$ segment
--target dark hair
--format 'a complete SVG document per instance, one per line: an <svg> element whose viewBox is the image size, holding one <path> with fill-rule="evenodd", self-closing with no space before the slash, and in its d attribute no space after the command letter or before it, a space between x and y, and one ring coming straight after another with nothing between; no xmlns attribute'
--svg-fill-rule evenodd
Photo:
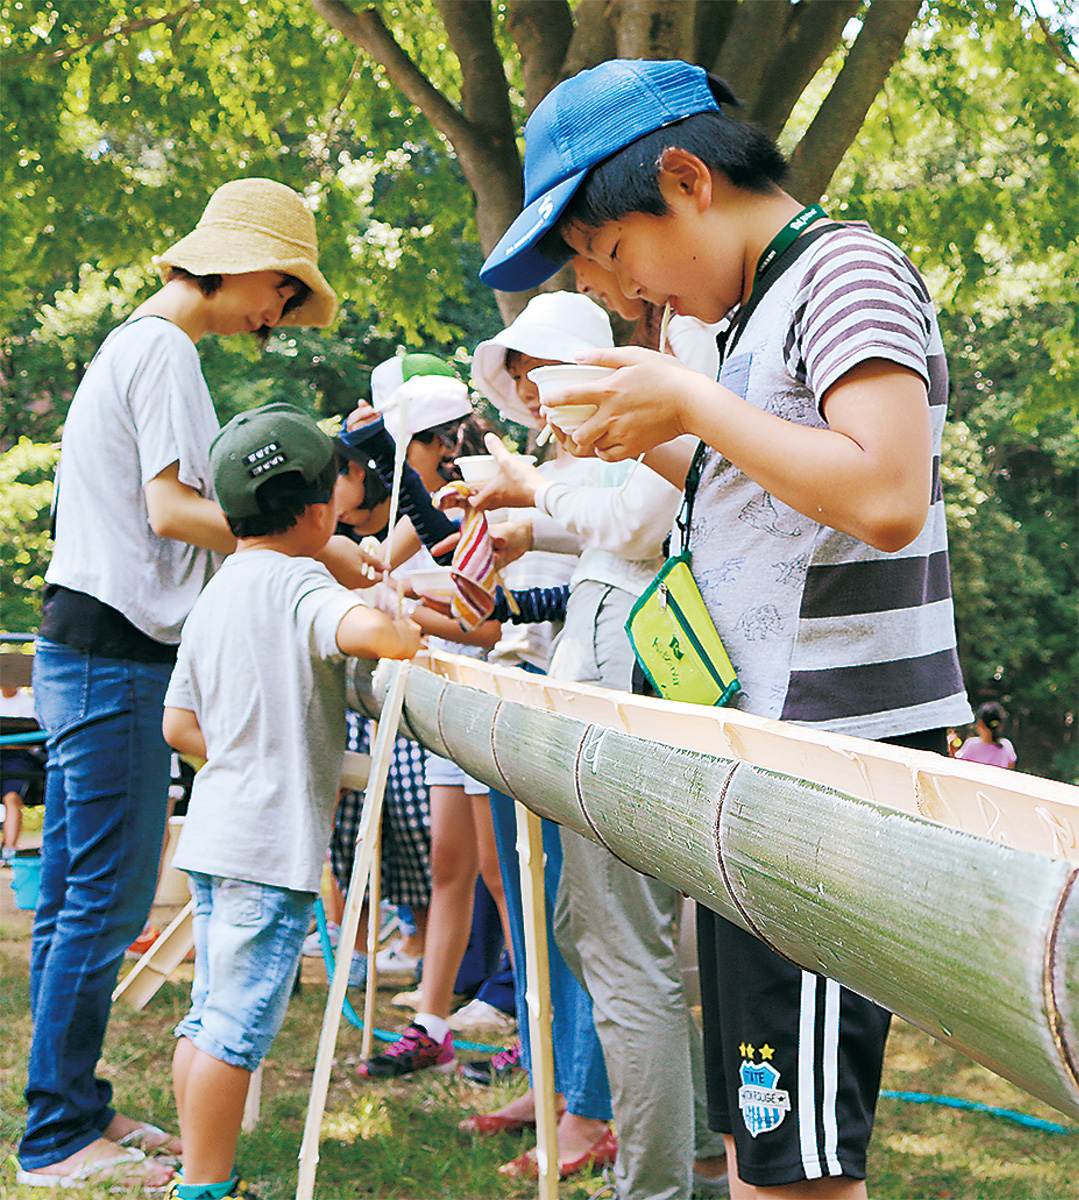
<svg viewBox="0 0 1079 1200"><path fill-rule="evenodd" d="M355 507L366 510L372 510L390 496L390 490L383 481L373 461L355 463L364 471L364 486L360 501ZM349 474L350 460L342 456L339 460L338 473L343 476Z"/></svg>
<svg viewBox="0 0 1079 1200"><path fill-rule="evenodd" d="M995 702L989 702L980 706L976 714L976 720L984 724L989 731L993 742L999 744L1003 726L1007 716L1003 708Z"/></svg>
<svg viewBox="0 0 1079 1200"><path fill-rule="evenodd" d="M561 214L554 228L536 244L541 253L552 262L565 263L574 253L564 242L561 231L572 223L591 230L635 212L659 216L669 212L658 183L664 152L674 147L696 155L711 170L722 172L736 188L759 194L770 193L788 178L788 162L771 137L762 128L715 111L699 112L645 134L591 168ZM709 76L709 84L717 103L740 104L723 80Z"/></svg>
<svg viewBox="0 0 1079 1200"><path fill-rule="evenodd" d="M169 271L168 280L179 279L186 279L196 284L205 297L210 297L222 287L223 275L219 273L203 275L197 275L181 267L172 266ZM301 306L311 294L311 287L296 277L282 272L283 284L291 285L293 293L286 301L282 310L282 317ZM264 345L273 330L268 326L263 326L254 332L256 338Z"/></svg>
<svg viewBox="0 0 1079 1200"><path fill-rule="evenodd" d="M255 496L260 510L259 514L242 517L227 517L228 528L237 538L248 538L281 534L293 527L302 513L311 505L330 503L337 475L337 458L332 457L316 478L308 483L299 471L288 471L267 480L256 489Z"/></svg>

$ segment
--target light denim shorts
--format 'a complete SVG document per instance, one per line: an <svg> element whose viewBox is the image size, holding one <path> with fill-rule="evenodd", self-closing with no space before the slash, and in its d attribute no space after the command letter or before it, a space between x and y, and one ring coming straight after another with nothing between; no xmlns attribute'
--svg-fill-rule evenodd
<svg viewBox="0 0 1079 1200"><path fill-rule="evenodd" d="M219 1061L254 1072L268 1050L282 1025L301 959L302 944L309 927L315 897L313 893L294 891L268 885L189 872L193 909L195 963L191 1010L176 1028L176 1037L186 1037L200 1050Z"/></svg>
<svg viewBox="0 0 1079 1200"><path fill-rule="evenodd" d="M488 786L466 774L461 767L452 761L428 752L425 767L425 782L427 786L462 786L467 795L485 795L488 791Z"/></svg>

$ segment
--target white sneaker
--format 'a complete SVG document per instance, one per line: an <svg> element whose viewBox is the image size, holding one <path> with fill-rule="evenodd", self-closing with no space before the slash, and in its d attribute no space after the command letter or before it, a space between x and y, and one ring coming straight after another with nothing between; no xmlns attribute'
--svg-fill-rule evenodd
<svg viewBox="0 0 1079 1200"><path fill-rule="evenodd" d="M376 968L379 973L394 974L406 974L413 977L416 968L423 956L410 956L402 950L402 943L399 939L389 947L379 951L376 957Z"/></svg>
<svg viewBox="0 0 1079 1200"><path fill-rule="evenodd" d="M302 953L304 957L322 957L322 951L320 935L317 928L308 935L303 942ZM336 949L339 941L340 927L335 923L327 921L327 930L331 948Z"/></svg>
<svg viewBox="0 0 1079 1200"><path fill-rule="evenodd" d="M448 1018L449 1027L456 1032L465 1033L490 1033L505 1037L511 1036L517 1029L516 1019L477 997Z"/></svg>

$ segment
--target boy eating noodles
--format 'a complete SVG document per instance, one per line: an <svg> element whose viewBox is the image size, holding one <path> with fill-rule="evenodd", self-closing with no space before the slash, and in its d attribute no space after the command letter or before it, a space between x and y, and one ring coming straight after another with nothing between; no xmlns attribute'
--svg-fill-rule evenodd
<svg viewBox="0 0 1079 1200"><path fill-rule="evenodd" d="M174 863L188 872L193 899L196 960L191 1009L175 1031L174 1086L183 1142L183 1175L175 1191L180 1200L254 1195L232 1172L249 1077L264 1056L284 1019L321 877L337 797L345 738L345 657L412 658L419 646L419 628L364 606L314 559L336 527L334 444L307 415L287 404L272 404L234 417L211 444L210 464L219 501L239 545L201 594L183 628L178 658L165 699L164 737L178 751L207 760L197 775Z"/></svg>
<svg viewBox="0 0 1079 1200"><path fill-rule="evenodd" d="M688 491L683 546L692 549L693 574L743 687L737 706L752 713L944 753L946 727L970 719L956 651L939 467L947 390L946 363L933 307L921 277L898 249L863 226L831 225L818 205L806 209L783 188L787 164L766 134L723 115L720 104L735 102L726 86L689 63L615 60L566 80L538 105L526 126L525 207L483 266L482 279L509 291L535 286L575 255L613 272L623 292L710 323L728 318L718 383L650 350L622 349L589 355L585 361L619 369L596 385L567 388L560 402L599 405L571 439L576 451L615 460L649 452L645 461ZM732 1196L860 1197L890 1014L824 976L802 970L735 925L702 908L699 935L711 1123L726 1135ZM663 443L686 432L701 440L693 454Z"/></svg>

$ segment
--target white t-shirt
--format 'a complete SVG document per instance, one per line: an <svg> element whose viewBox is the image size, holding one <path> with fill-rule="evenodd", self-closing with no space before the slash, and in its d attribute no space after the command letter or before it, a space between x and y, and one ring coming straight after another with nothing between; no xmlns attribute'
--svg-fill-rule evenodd
<svg viewBox="0 0 1079 1200"><path fill-rule="evenodd" d="M209 761L195 776L189 808L173 862L178 868L317 893L336 804L346 736L345 657L337 647L336 633L343 616L360 601L315 560L259 549L242 551L229 558L198 599L184 627L178 658L164 704L195 712L206 742Z"/></svg>
<svg viewBox="0 0 1079 1200"><path fill-rule="evenodd" d="M179 462L179 481L213 499L208 448L220 428L193 341L167 319L154 316L131 320L110 332L86 372L73 399L64 427L56 497L56 542L45 580L92 596L119 611L138 629L160 643L176 644L184 617L222 559L210 551L156 535L150 527L143 487L171 463Z"/></svg>

